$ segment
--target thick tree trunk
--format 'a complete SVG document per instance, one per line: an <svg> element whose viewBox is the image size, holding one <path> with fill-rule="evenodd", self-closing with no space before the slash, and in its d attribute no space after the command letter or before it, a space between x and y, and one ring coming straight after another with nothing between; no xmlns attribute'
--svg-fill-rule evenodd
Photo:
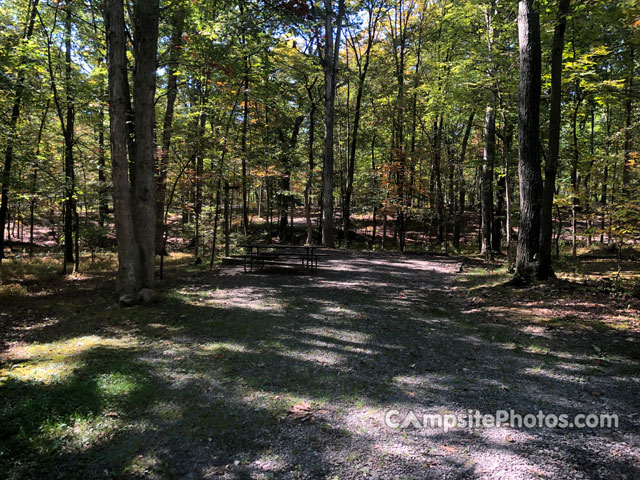
<svg viewBox="0 0 640 480"><path fill-rule="evenodd" d="M121 294L134 295L142 288L152 288L154 279L155 227L154 154L154 101L156 77L159 4L157 0L140 0L134 5L134 42L136 62L134 77L134 101L135 151L129 151L135 155L135 162L127 162L127 149L130 138L130 131L127 124L129 104L126 53L125 22L123 4L117 0L106 0L104 12L107 33L111 154L115 221L119 263L115 289Z"/></svg>
<svg viewBox="0 0 640 480"><path fill-rule="evenodd" d="M128 175L127 146L129 133L127 127L127 102L125 95L127 91L124 86L127 81L125 25L123 3L118 0L105 0L104 16L107 33L108 65L108 86L110 125L110 137L115 225L118 248L118 269L116 283L116 291L121 294L134 294L140 289L141 258L138 251L134 227L131 193Z"/></svg>
<svg viewBox="0 0 640 480"><path fill-rule="evenodd" d="M155 234L155 211L154 156L155 152L154 137L155 116L154 111L154 101L156 82L159 5L158 0L138 0L135 4L134 16L136 65L134 79L134 111L136 158L135 165L134 203L133 208L136 220L134 224L141 262L141 286L151 288L154 282Z"/></svg>
<svg viewBox="0 0 640 480"><path fill-rule="evenodd" d="M324 0L325 14L325 33L324 66L325 92L325 121L323 178L322 241L328 247L334 247L334 225L333 214L334 208L333 183L334 153L333 149L334 129L334 112L338 55L339 51L343 17L345 8L345 0L338 0L338 11L336 21L336 32L334 40L333 25L333 15L332 0Z"/></svg>
<svg viewBox="0 0 640 480"><path fill-rule="evenodd" d="M539 12L534 8L534 0L520 0L519 5L518 22L520 57L519 106L519 155L520 207L521 213L516 260L515 282L528 283L532 278L531 264L538 252L540 225L540 212L542 188L539 129L539 116L541 89L541 54Z"/></svg>
<svg viewBox="0 0 640 480"><path fill-rule="evenodd" d="M562 70L562 59L564 47L564 36L566 28L566 21L570 6L570 0L558 0L558 19L554 31L551 55L551 90L549 126L548 151L545 166L545 175L541 214L540 246L537 275L539 279L544 280L555 275L553 271L551 254L553 230L553 204L558 166L559 147L561 120Z"/></svg>

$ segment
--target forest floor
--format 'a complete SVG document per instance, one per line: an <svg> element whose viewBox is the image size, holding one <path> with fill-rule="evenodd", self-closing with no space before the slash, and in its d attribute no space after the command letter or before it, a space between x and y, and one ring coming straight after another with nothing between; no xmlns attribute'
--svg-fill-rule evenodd
<svg viewBox="0 0 640 480"><path fill-rule="evenodd" d="M640 479L640 312L637 300L563 280L518 291L501 285L508 275L502 266L461 258L335 251L325 266L314 272L273 271L246 275L237 266L214 272L195 266L181 265L177 256L169 264L161 301L153 305L124 308L116 306L108 260L91 265L85 274L63 278L46 262L3 263L0 316L0 478L124 478L331 479L354 478L403 479ZM388 410L434 414L492 413L511 409L520 414L617 413L620 424L614 428L529 428L505 425L481 428L393 428L384 424Z"/></svg>

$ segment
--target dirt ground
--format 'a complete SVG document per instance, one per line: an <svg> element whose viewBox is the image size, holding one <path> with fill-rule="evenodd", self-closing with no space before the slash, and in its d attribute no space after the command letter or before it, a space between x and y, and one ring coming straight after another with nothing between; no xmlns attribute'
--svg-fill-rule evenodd
<svg viewBox="0 0 640 480"><path fill-rule="evenodd" d="M57 287L0 299L2 354L0 372L0 478L42 478L415 479L640 479L640 356L637 330L608 322L607 303L581 311L577 302L573 318L557 312L577 295L563 286L528 291L509 299L510 312L498 309L502 289L478 286L483 272L470 272L458 259L412 255L333 251L323 267L313 272L279 270L248 274L233 266L216 273L197 269L169 271L159 304L124 309L115 305L110 276L90 275L59 283ZM505 425L474 428L394 428L385 424L386 412L433 414L493 413L511 409L521 414L617 414L620 423L614 428L529 428ZM578 328L583 314L602 327ZM548 309L529 317L531 309Z"/></svg>

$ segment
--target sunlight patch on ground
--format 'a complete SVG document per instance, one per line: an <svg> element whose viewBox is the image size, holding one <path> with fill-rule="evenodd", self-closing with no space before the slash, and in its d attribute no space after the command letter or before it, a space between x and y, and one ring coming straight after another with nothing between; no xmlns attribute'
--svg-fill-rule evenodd
<svg viewBox="0 0 640 480"><path fill-rule="evenodd" d="M121 421L114 416L75 415L69 422L61 421L49 422L42 426L42 438L52 442L64 444L66 449L82 449L87 448L105 439L110 433L121 425Z"/></svg>
<svg viewBox="0 0 640 480"><path fill-rule="evenodd" d="M105 338L93 335L44 344L18 344L10 348L0 359L13 365L0 369L0 386L8 379L13 379L21 381L32 381L47 384L55 383L70 376L75 370L84 364L79 356L92 349L100 347L111 347L126 348L135 345L136 340L130 337L114 338Z"/></svg>
<svg viewBox="0 0 640 480"><path fill-rule="evenodd" d="M11 284L0 285L0 298L8 298L23 297L28 295L28 291L23 285L16 283L9 283Z"/></svg>
<svg viewBox="0 0 640 480"><path fill-rule="evenodd" d="M180 300L190 305L216 307L223 309L237 308L245 310L265 312L274 312L283 310L287 305L283 300L277 298L277 294L271 294L263 289L255 289L250 287L231 289L212 290L208 292L204 292L196 287L179 289L175 293L180 296Z"/></svg>
<svg viewBox="0 0 640 480"><path fill-rule="evenodd" d="M505 449L504 445L511 443L503 440L494 448L482 451L480 455L472 455L472 460L476 467L478 473L484 473L493 478L554 478L553 472L546 470L544 466L530 461L522 456Z"/></svg>
<svg viewBox="0 0 640 480"><path fill-rule="evenodd" d="M171 422L179 420L184 416L185 412L185 408L173 402L166 402L162 401L155 404L150 410L153 415L158 418L162 420Z"/></svg>
<svg viewBox="0 0 640 480"><path fill-rule="evenodd" d="M345 363L345 358L343 355L336 353L327 354L326 350L314 350L310 349L303 351L293 351L283 352L283 356L288 357L307 362L314 362L322 364L324 366L336 366ZM325 345L330 346L330 343Z"/></svg>
<svg viewBox="0 0 640 480"><path fill-rule="evenodd" d="M238 343L226 342L212 342L202 346L201 351L205 353L220 353L225 351L239 353L246 353L250 351L243 345Z"/></svg>

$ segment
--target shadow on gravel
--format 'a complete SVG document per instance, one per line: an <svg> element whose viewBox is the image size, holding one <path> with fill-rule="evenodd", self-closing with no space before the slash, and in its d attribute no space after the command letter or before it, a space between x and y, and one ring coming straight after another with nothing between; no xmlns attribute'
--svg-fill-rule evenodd
<svg viewBox="0 0 640 480"><path fill-rule="evenodd" d="M612 359L606 368L595 365L585 352L538 347L518 332L502 332L478 315L463 313L452 287L457 267L455 260L334 252L326 266L313 273L270 272L243 274L236 268L217 274L196 274L168 286L169 296L156 306L104 310L99 322L39 329L38 338L60 341L88 334L135 335L135 346L90 349L77 356L73 374L48 385L8 378L0 387L5 403L1 408L0 461L6 478L109 478L489 478L639 478L637 449L623 447L638 440L638 419L632 415L638 411L638 385L623 375L608 375L609 369L624 367L624 361ZM384 412L389 409L422 413L464 413L474 409L486 414L511 407L519 413L620 413L620 426L613 430L574 430L509 428L468 430L413 429L398 431L384 426ZM291 408L307 401L309 416L291 414ZM110 379L125 385L111 388Z"/></svg>

